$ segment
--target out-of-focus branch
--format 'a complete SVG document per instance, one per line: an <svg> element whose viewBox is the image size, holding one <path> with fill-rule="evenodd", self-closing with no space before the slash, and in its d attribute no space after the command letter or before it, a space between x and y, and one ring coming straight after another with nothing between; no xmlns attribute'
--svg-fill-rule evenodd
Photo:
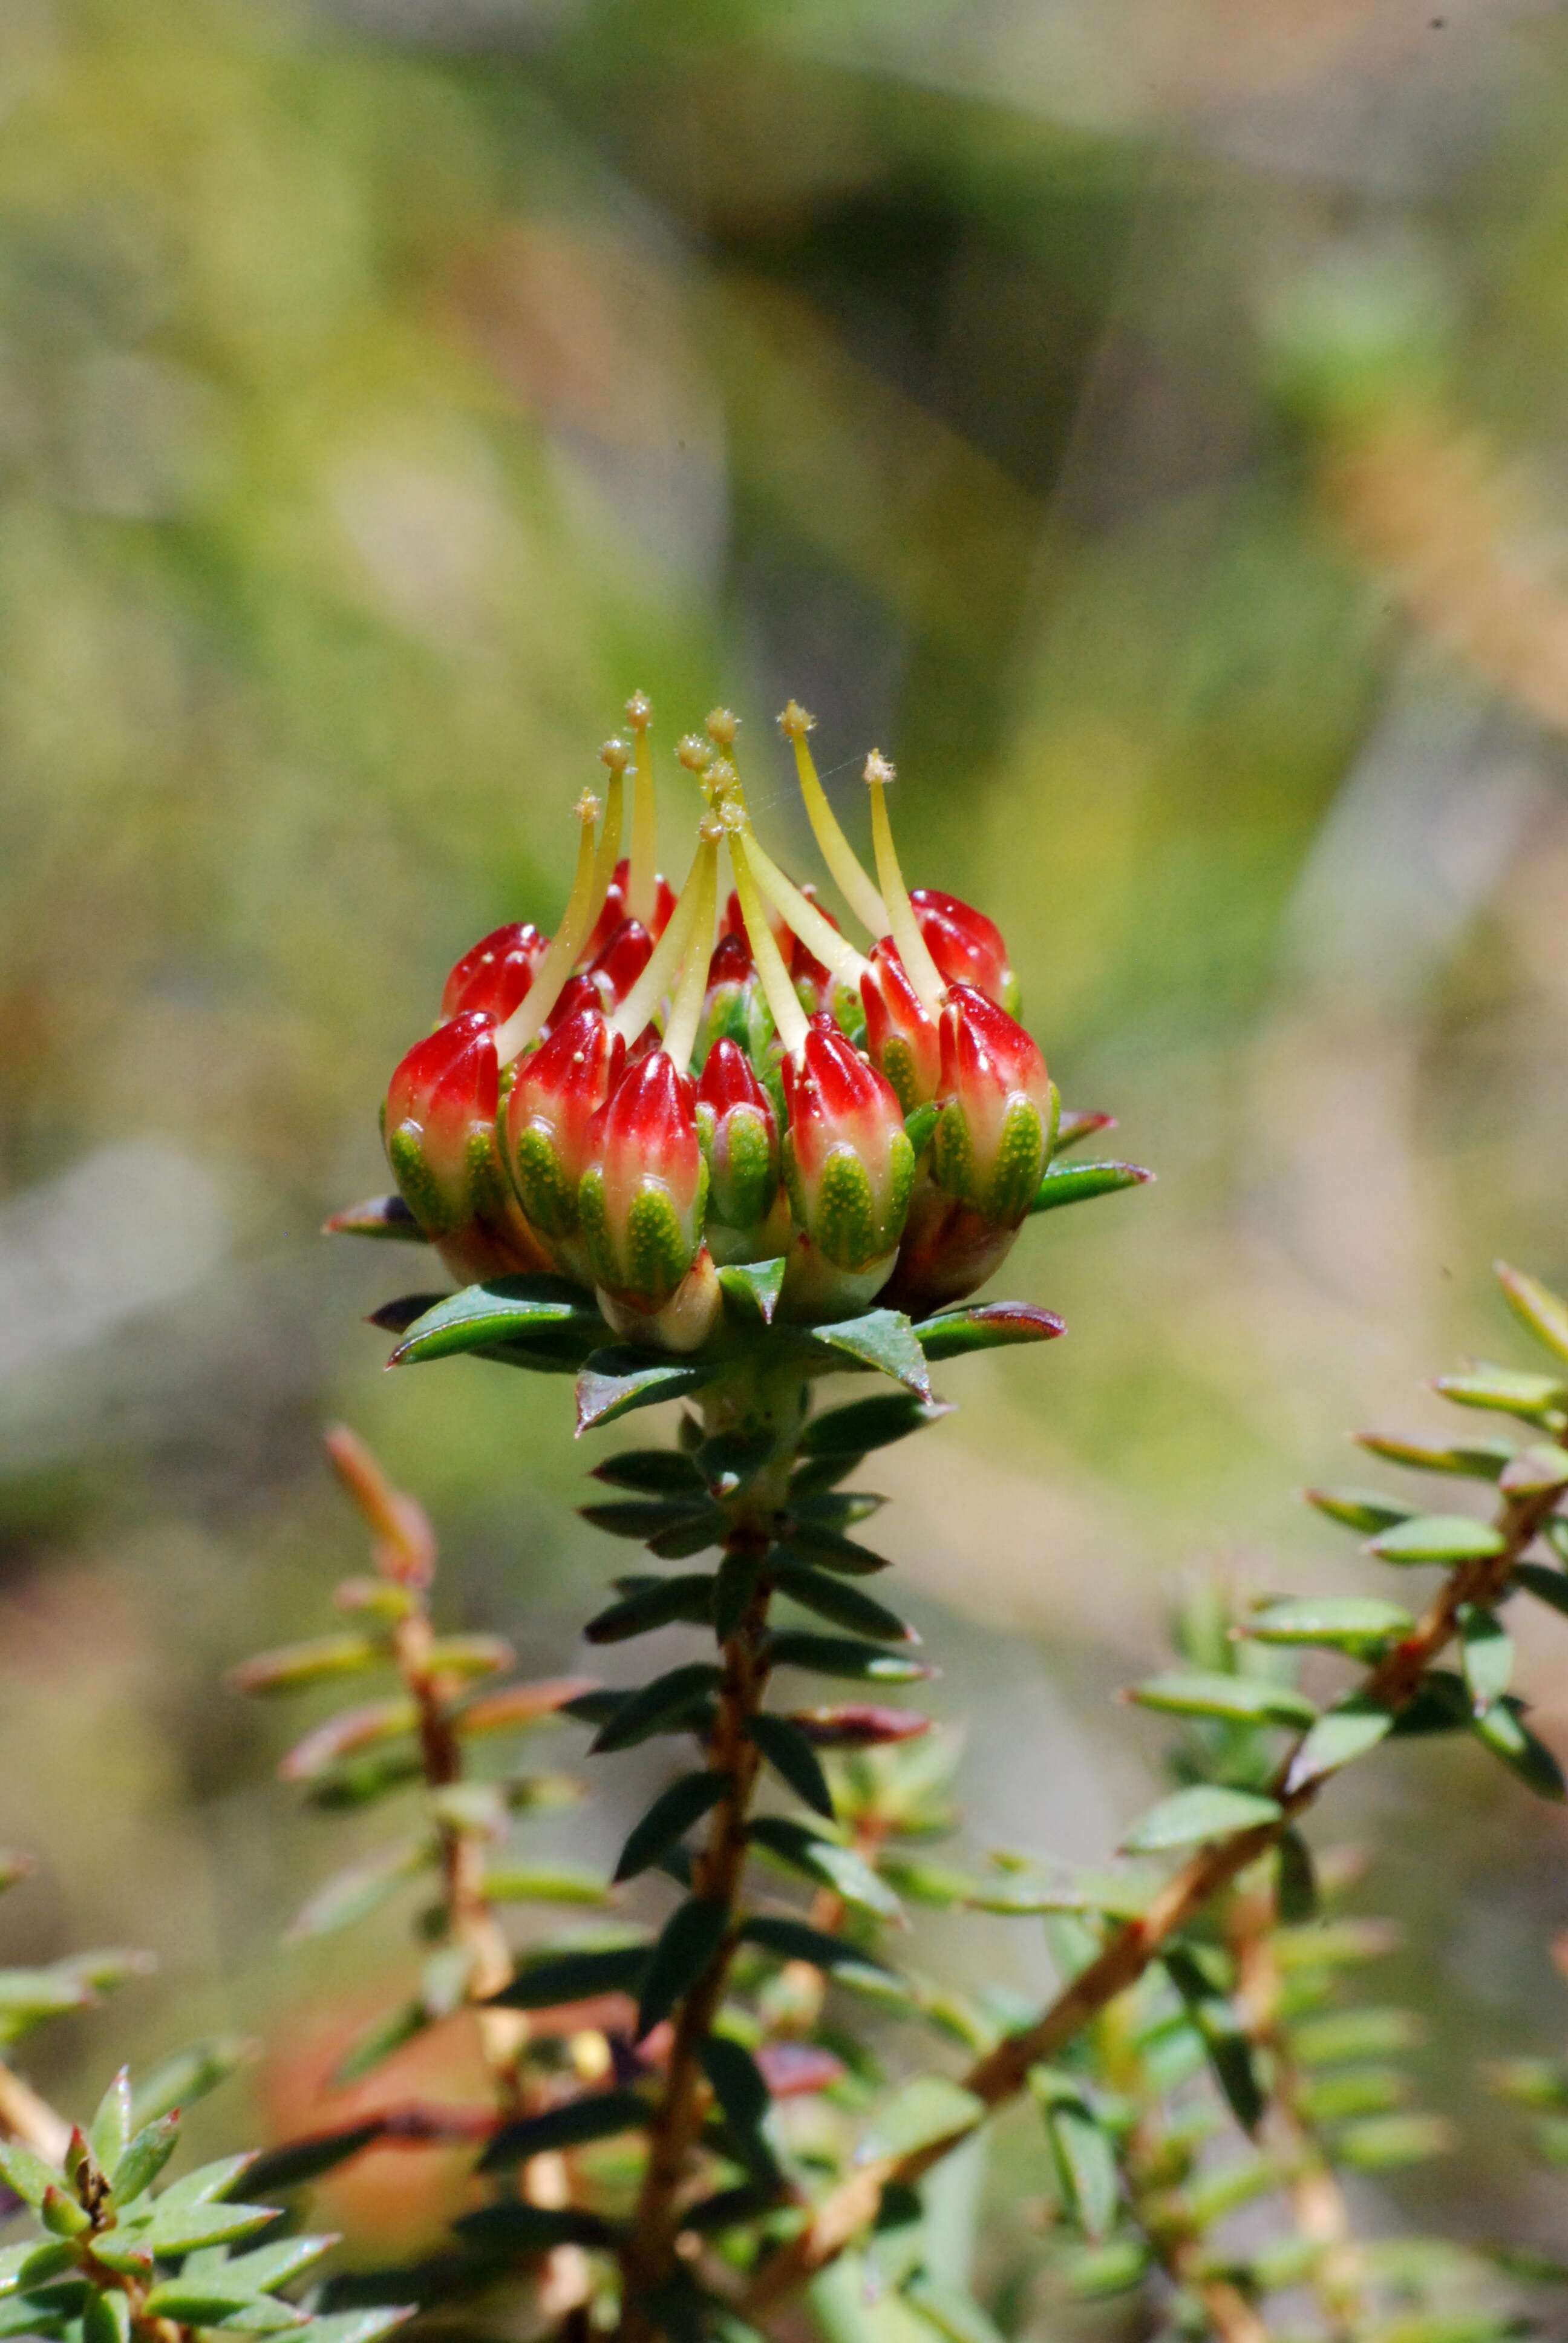
<svg viewBox="0 0 1568 2343"><path fill-rule="evenodd" d="M1174 1936L1238 1880L1314 1802L1330 1775L1317 1775L1292 1785L1300 1741L1279 1769L1272 1789L1280 1815L1206 1846L1179 1869L1140 1916L1123 1926L1032 2025L1003 2038L963 2076L963 2087L991 2112L1021 2092L1031 2068L1054 2056L1105 2006L1137 1981ZM1412 1634L1387 1652L1359 1689L1363 1703L1396 1714L1408 1704L1455 1635L1465 1606L1493 1604L1556 1503L1560 1492L1554 1488L1504 1498L1496 1523L1503 1543L1497 1554L1456 1567ZM744 2309L759 2308L798 2289L831 2261L872 2221L889 2187L914 2185L973 2130L969 2125L905 2155L869 2159L823 2201L799 2233L759 2270L741 2298Z"/></svg>

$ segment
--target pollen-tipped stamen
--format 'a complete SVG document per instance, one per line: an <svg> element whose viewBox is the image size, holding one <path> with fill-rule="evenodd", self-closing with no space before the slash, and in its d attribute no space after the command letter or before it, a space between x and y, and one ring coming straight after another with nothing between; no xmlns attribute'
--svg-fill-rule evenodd
<svg viewBox="0 0 1568 2343"><path fill-rule="evenodd" d="M581 827L576 871L562 920L541 962L528 994L494 1034L498 1062L504 1067L517 1058L538 1035L558 1001L601 908L604 895L597 890L598 858L593 825L599 809L598 799L586 791L575 809Z"/></svg>
<svg viewBox="0 0 1568 2343"><path fill-rule="evenodd" d="M680 1073L688 1072L705 1001L718 904L718 846L722 831L719 822L710 820L703 823L699 865L694 875L695 905L689 936L663 1040L664 1049Z"/></svg>
<svg viewBox="0 0 1568 2343"><path fill-rule="evenodd" d="M879 882L887 908L888 928L908 974L926 1011L934 1017L939 1013L948 990L921 935L898 860L885 799L886 785L896 778L893 766L874 749L866 760L862 774L870 789L873 839Z"/></svg>
<svg viewBox="0 0 1568 2343"><path fill-rule="evenodd" d="M769 926L748 851L745 809L730 798L719 809L719 818L728 834L730 860L754 966L781 1043L788 1053L794 1057L803 1048L809 1029L807 1017Z"/></svg>
<svg viewBox="0 0 1568 2343"><path fill-rule="evenodd" d="M625 716L634 736L632 830L626 895L626 913L651 930L657 901L657 816L649 736L653 710L646 693L635 692L626 704Z"/></svg>
<svg viewBox="0 0 1568 2343"><path fill-rule="evenodd" d="M611 1029L628 1043L634 1042L650 1021L658 1003L677 980L698 915L699 898L705 861L712 866L716 877L719 829L705 821L699 830L698 847L675 909L644 970L611 1020Z"/></svg>
<svg viewBox="0 0 1568 2343"><path fill-rule="evenodd" d="M819 777L806 738L816 721L799 703L791 699L777 721L793 747L799 785L810 825L824 860L846 902L874 939L888 932L888 913L880 894L866 873L833 813Z"/></svg>
<svg viewBox="0 0 1568 2343"><path fill-rule="evenodd" d="M624 815L625 775L630 755L624 741L616 737L605 741L598 754L609 775L594 870L594 899L602 906L608 894L619 857Z"/></svg>
<svg viewBox="0 0 1568 2343"><path fill-rule="evenodd" d="M718 800L736 807L743 825L747 860L758 887L794 936L841 983L858 995L860 980L872 965L794 883L763 849L752 826L737 768L728 755L708 768L704 784ZM709 732L714 739L715 716L709 718Z"/></svg>

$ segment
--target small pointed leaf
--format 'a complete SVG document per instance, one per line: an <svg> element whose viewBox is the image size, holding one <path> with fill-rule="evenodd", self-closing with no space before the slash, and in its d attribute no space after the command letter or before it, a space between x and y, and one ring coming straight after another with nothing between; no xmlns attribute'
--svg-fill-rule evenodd
<svg viewBox="0 0 1568 2343"><path fill-rule="evenodd" d="M1457 1404L1512 1413L1530 1422L1541 1422L1568 1406L1568 1386L1554 1377L1484 1363L1464 1373L1435 1378L1432 1388Z"/></svg>
<svg viewBox="0 0 1568 2343"><path fill-rule="evenodd" d="M917 1644L920 1639L915 1631L890 1611L859 1591L852 1583L804 1564L780 1564L775 1568L775 1584L779 1592L822 1618L859 1634L892 1643Z"/></svg>
<svg viewBox="0 0 1568 2343"><path fill-rule="evenodd" d="M675 1908L648 1953L640 1987L636 2037L641 2041L693 1989L719 1953L730 1924L729 1906L720 1897L690 1896Z"/></svg>
<svg viewBox="0 0 1568 2343"><path fill-rule="evenodd" d="M1472 1724L1476 1735L1539 1795L1559 1803L1568 1799L1568 1788L1556 1757L1523 1723L1515 1704L1503 1699L1475 1714Z"/></svg>
<svg viewBox="0 0 1568 2343"><path fill-rule="evenodd" d="M907 1315L886 1308L872 1310L852 1319L812 1328L812 1340L859 1365L873 1369L904 1385L924 1402L931 1397L927 1361L920 1341Z"/></svg>
<svg viewBox="0 0 1568 2343"><path fill-rule="evenodd" d="M877 1395L830 1410L807 1422L799 1444L805 1455L857 1457L898 1441L952 1413L950 1403L922 1399L913 1393Z"/></svg>
<svg viewBox="0 0 1568 2343"><path fill-rule="evenodd" d="M829 1637L802 1631L784 1630L770 1636L769 1649L773 1666L792 1666L846 1680L909 1683L930 1678L936 1672L929 1666L847 1637Z"/></svg>
<svg viewBox="0 0 1568 2343"><path fill-rule="evenodd" d="M1488 1523L1462 1515L1423 1515L1402 1521L1372 1540L1369 1550L1384 1561L1402 1564L1434 1564L1450 1567L1464 1563L1493 1558L1503 1551L1503 1535Z"/></svg>
<svg viewBox="0 0 1568 2343"><path fill-rule="evenodd" d="M1513 1642L1493 1612L1484 1606L1467 1604L1461 1613L1462 1664L1465 1682L1477 1708L1485 1709L1507 1693L1513 1675Z"/></svg>
<svg viewBox="0 0 1568 2343"><path fill-rule="evenodd" d="M1314 1723L1318 1713L1313 1704L1294 1688L1263 1678L1194 1671L1165 1673L1135 1686L1126 1696L1136 1704L1167 1714L1231 1719L1237 1722L1305 1726Z"/></svg>
<svg viewBox="0 0 1568 2343"><path fill-rule="evenodd" d="M689 1773L678 1778L659 1795L628 1835L613 1875L618 1883L636 1876L657 1862L722 1798L730 1785L727 1774L709 1770Z"/></svg>
<svg viewBox="0 0 1568 2343"><path fill-rule="evenodd" d="M687 1361L654 1359L628 1346L600 1349L590 1355L578 1377L578 1433L612 1422L638 1409L691 1395L711 1379L713 1366Z"/></svg>
<svg viewBox="0 0 1568 2343"><path fill-rule="evenodd" d="M1396 1722L1392 1712L1356 1693L1343 1699L1316 1720L1292 1757L1286 1787L1292 1792L1337 1771L1370 1751L1392 1732Z"/></svg>
<svg viewBox="0 0 1568 2343"><path fill-rule="evenodd" d="M1104 1161L1061 1168L1050 1167L1042 1177L1030 1210L1032 1214L1040 1214L1064 1205L1091 1200L1152 1182L1155 1175L1147 1168L1122 1161Z"/></svg>
<svg viewBox="0 0 1568 2343"><path fill-rule="evenodd" d="M645 2127L650 2116L649 2101L640 2094L628 2088L617 2088L580 2097L506 2126L491 2139L479 2163L480 2171L492 2171L531 2160L534 2157L570 2149Z"/></svg>
<svg viewBox="0 0 1568 2343"><path fill-rule="evenodd" d="M1568 1302L1535 1278L1499 1262L1494 1264L1494 1272L1511 1307L1529 1331L1563 1363L1568 1364Z"/></svg>
<svg viewBox="0 0 1568 2343"><path fill-rule="evenodd" d="M749 1827L751 1840L793 1869L839 1896L845 1901L893 1921L902 1916L898 1896L859 1854L788 1817L759 1817Z"/></svg>
<svg viewBox="0 0 1568 2343"><path fill-rule="evenodd" d="M1271 1644L1318 1646L1359 1654L1410 1634L1415 1624L1410 1614L1399 1605L1377 1597L1302 1597L1273 1603L1246 1619L1242 1631L1248 1639Z"/></svg>
<svg viewBox="0 0 1568 2343"><path fill-rule="evenodd" d="M767 1711L748 1720L747 1734L767 1762L806 1805L830 1821L835 1816L830 1787L809 1739L798 1722Z"/></svg>
<svg viewBox="0 0 1568 2343"><path fill-rule="evenodd" d="M601 1644L624 1641L675 1623L706 1625L710 1618L714 1581L711 1573L702 1572L663 1577L648 1576L631 1581L620 1599L590 1620L584 1632L588 1642Z"/></svg>
<svg viewBox="0 0 1568 2343"><path fill-rule="evenodd" d="M783 1285L787 1262L781 1257L761 1262L728 1264L719 1270L719 1279L728 1306L742 1322L771 1324Z"/></svg>
<svg viewBox="0 0 1568 2343"><path fill-rule="evenodd" d="M1204 1843L1279 1819L1281 1809L1271 1798L1214 1785L1195 1785L1161 1801L1131 1828L1121 1842L1121 1853L1146 1854Z"/></svg>
<svg viewBox="0 0 1568 2343"><path fill-rule="evenodd" d="M594 1755L625 1749L664 1732L690 1730L693 1710L718 1690L722 1679L721 1671L712 1664L689 1663L670 1670L630 1694L601 1727L590 1747Z"/></svg>
<svg viewBox="0 0 1568 2343"><path fill-rule="evenodd" d="M388 1364L398 1365L425 1362L532 1336L548 1329L577 1323L598 1327L601 1322L587 1295L566 1281L545 1276L517 1276L476 1283L443 1299L409 1326L391 1353Z"/></svg>
<svg viewBox="0 0 1568 2343"><path fill-rule="evenodd" d="M374 1197L332 1214L323 1225L323 1233L350 1233L378 1240L422 1243L428 1241L399 1193Z"/></svg>
<svg viewBox="0 0 1568 2343"><path fill-rule="evenodd" d="M917 1324L914 1332L928 1360L932 1363L995 1347L1040 1342L1057 1338L1066 1332L1065 1322L1051 1311L1019 1302L997 1302L970 1305L944 1311Z"/></svg>
<svg viewBox="0 0 1568 2343"><path fill-rule="evenodd" d="M1308 1489L1304 1493L1307 1502L1326 1516L1366 1534L1385 1531L1413 1517L1415 1508L1391 1499L1377 1491L1338 1487Z"/></svg>
<svg viewBox="0 0 1568 2343"><path fill-rule="evenodd" d="M490 1997L493 2006L526 2009L548 2008L608 1994L638 1992L649 1953L646 1944L578 1948L527 1960L510 1984Z"/></svg>

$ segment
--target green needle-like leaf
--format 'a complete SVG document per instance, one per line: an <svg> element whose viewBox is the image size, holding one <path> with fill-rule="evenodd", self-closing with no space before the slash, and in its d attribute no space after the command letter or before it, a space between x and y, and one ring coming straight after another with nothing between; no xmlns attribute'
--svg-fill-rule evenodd
<svg viewBox="0 0 1568 2343"><path fill-rule="evenodd" d="M768 1763L807 1805L830 1821L835 1812L830 1787L809 1739L796 1723L772 1713L762 1713L748 1720L747 1734Z"/></svg>
<svg viewBox="0 0 1568 2343"><path fill-rule="evenodd" d="M865 1594L849 1581L801 1563L779 1563L775 1565L774 1577L778 1591L813 1613L852 1633L893 1643L917 1643L920 1640L916 1632L890 1610Z"/></svg>
<svg viewBox="0 0 1568 2343"><path fill-rule="evenodd" d="M650 2113L649 2101L635 2090L618 2088L578 2097L507 2126L488 2143L478 2168L487 2172L527 2161L537 2156L570 2149L644 2127Z"/></svg>
<svg viewBox="0 0 1568 2343"><path fill-rule="evenodd" d="M1378 1597L1305 1597L1273 1603L1246 1619L1243 1631L1248 1639L1271 1644L1315 1646L1361 1653L1409 1634L1415 1624L1410 1614L1400 1606Z"/></svg>
<svg viewBox="0 0 1568 2343"><path fill-rule="evenodd" d="M391 1353L389 1364L399 1365L430 1361L535 1336L545 1330L578 1324L587 1329L602 1330L602 1322L588 1297L566 1281L544 1276L506 1277L472 1285L441 1300L409 1326Z"/></svg>
<svg viewBox="0 0 1568 2343"><path fill-rule="evenodd" d="M1123 1854L1149 1854L1226 1837L1236 1832L1278 1819L1282 1809L1271 1798L1216 1785L1196 1785L1162 1800L1135 1825L1121 1843Z"/></svg>
<svg viewBox="0 0 1568 2343"><path fill-rule="evenodd" d="M869 1367L901 1383L922 1401L929 1402L931 1396L927 1362L920 1342L907 1315L889 1309L874 1309L854 1319L811 1328L812 1341L859 1365Z"/></svg>
<svg viewBox="0 0 1568 2343"><path fill-rule="evenodd" d="M601 1727L590 1747L595 1755L628 1748L662 1732L689 1730L694 1709L718 1690L723 1677L719 1668L710 1664L689 1663L668 1671L627 1697Z"/></svg>
<svg viewBox="0 0 1568 2343"><path fill-rule="evenodd" d="M1487 1523L1464 1515L1423 1515L1408 1519L1392 1526L1372 1540L1369 1550L1383 1561L1402 1564L1433 1564L1449 1567L1467 1562L1489 1560L1503 1553L1504 1541L1498 1531Z"/></svg>
<svg viewBox="0 0 1568 2343"><path fill-rule="evenodd" d="M997 1302L968 1305L941 1312L916 1324L914 1332L928 1360L933 1363L990 1348L1035 1343L1056 1339L1066 1332L1065 1322L1053 1312L1020 1302Z"/></svg>
<svg viewBox="0 0 1568 2343"><path fill-rule="evenodd" d="M1156 1177L1151 1170L1123 1161L1105 1161L1066 1167L1051 1167L1045 1172L1029 1211L1037 1215L1066 1205L1103 1196L1151 1182Z"/></svg>
<svg viewBox="0 0 1568 2343"><path fill-rule="evenodd" d="M591 1353L578 1377L578 1433L611 1423L638 1409L691 1395L710 1380L715 1370L711 1363L655 1359L629 1348L606 1348Z"/></svg>
<svg viewBox="0 0 1568 2343"><path fill-rule="evenodd" d="M1168 1672L1135 1686L1126 1696L1136 1704L1166 1714L1230 1719L1240 1722L1305 1726L1314 1722L1319 1712L1308 1699L1292 1687L1265 1678L1196 1672Z"/></svg>
<svg viewBox="0 0 1568 2343"><path fill-rule="evenodd" d="M658 1861L722 1798L729 1785L728 1775L707 1769L684 1775L662 1792L628 1836L614 1874L617 1883L637 1876Z"/></svg>
<svg viewBox="0 0 1568 2343"><path fill-rule="evenodd" d="M935 1669L868 1644L846 1638L823 1636L803 1631L785 1630L771 1635L768 1647L773 1666L792 1666L846 1680L909 1683L931 1677Z"/></svg>
<svg viewBox="0 0 1568 2343"><path fill-rule="evenodd" d="M692 1990L719 1954L731 1922L729 1906L721 1897L690 1896L676 1907L648 1953L639 1993L636 2038L641 2040Z"/></svg>

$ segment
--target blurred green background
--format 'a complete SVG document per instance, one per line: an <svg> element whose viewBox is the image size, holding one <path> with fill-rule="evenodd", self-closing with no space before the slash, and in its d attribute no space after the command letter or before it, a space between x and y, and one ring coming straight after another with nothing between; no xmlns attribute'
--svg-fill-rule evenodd
<svg viewBox="0 0 1568 2343"><path fill-rule="evenodd" d="M0 15L0 1835L44 1855L0 1916L8 1959L111 1938L156 1947L160 1977L41 2040L32 2070L67 2095L95 2087L112 2046L160 2051L207 2023L258 2034L257 2120L291 2121L316 2027L400 1974L396 1932L374 1926L330 1961L274 1952L282 1922L345 1844L269 1778L285 1721L243 1711L218 1680L255 1644L317 1629L358 1542L319 1459L323 1422L350 1420L437 1517L452 1616L507 1632L536 1673L573 1664L576 1624L623 1556L580 1523L566 1393L459 1363L387 1378L364 1312L406 1283L410 1255L317 1239L325 1212L383 1185L376 1105L460 950L504 918L554 919L574 841L568 809L633 686L655 699L668 862L683 868L691 808L668 749L717 697L740 710L763 830L808 865L770 713L798 692L851 827L857 760L875 739L898 759L905 865L1003 922L1036 1030L1070 1105L1110 1109L1159 1185L1026 1233L1008 1283L1066 1312L1066 1343L946 1371L962 1413L888 1464L888 1529L948 1666L940 1704L971 1719L965 1789L978 1838L1097 1856L1149 1790L1161 1736L1108 1696L1153 1654L1181 1583L1218 1563L1248 1585L1347 1584L1357 1564L1294 1492L1346 1472L1345 1426L1434 1420L1418 1383L1467 1350L1516 1354L1486 1273L1494 1253L1563 1277L1568 1117L1568 20L1561 8L1463 0L9 0ZM1392 1980L1440 1996L1423 2080L1468 2151L1398 2184L1408 2211L1460 2234L1562 2235L1563 2199L1479 2089L1477 2061L1568 2032L1548 1943L1568 1922L1563 1823L1478 1755L1417 1748L1339 1797L1327 1828L1382 1843L1365 1897L1407 1926ZM1541 1613L1523 1654L1543 1736L1568 1747L1561 1631ZM577 1852L612 1853L636 1785L608 1766L602 1795L559 1829ZM970 1942L1027 1980L1041 1956L996 1930Z"/></svg>

